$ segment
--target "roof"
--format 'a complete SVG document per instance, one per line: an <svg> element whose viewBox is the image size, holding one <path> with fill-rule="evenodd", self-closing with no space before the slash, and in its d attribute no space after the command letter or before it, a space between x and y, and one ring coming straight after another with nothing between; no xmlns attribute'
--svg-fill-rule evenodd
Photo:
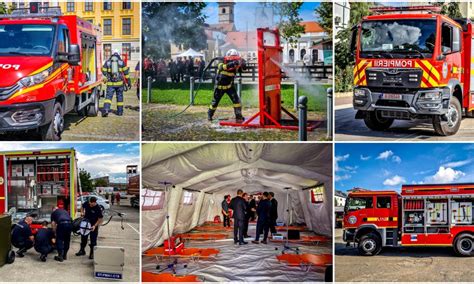
<svg viewBox="0 0 474 284"><path fill-rule="evenodd" d="M247 47L250 49L256 49L257 45L257 33L255 32L228 32L226 36L225 42L234 46L238 49L247 49Z"/></svg>
<svg viewBox="0 0 474 284"><path fill-rule="evenodd" d="M392 195L392 194L396 195L400 194L398 192L390 190L385 190L381 191L375 190L373 191L364 191L352 192L348 195L352 196L356 196L359 195L363 196L370 195Z"/></svg>
<svg viewBox="0 0 474 284"><path fill-rule="evenodd" d="M236 30L235 24L231 23L221 23L217 24L209 24L209 28L213 30L216 30L224 32L231 32Z"/></svg>
<svg viewBox="0 0 474 284"><path fill-rule="evenodd" d="M320 24L314 21L304 21L299 24L305 27L305 32L308 33L318 33L325 32L325 31L320 25Z"/></svg>
<svg viewBox="0 0 474 284"><path fill-rule="evenodd" d="M338 190L335 191L335 196L346 198L347 196L347 194L345 192Z"/></svg>

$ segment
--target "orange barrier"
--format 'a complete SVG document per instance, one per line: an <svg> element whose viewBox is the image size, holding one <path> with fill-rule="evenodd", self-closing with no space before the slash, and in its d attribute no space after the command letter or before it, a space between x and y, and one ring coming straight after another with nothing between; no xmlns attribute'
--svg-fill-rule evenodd
<svg viewBox="0 0 474 284"><path fill-rule="evenodd" d="M144 254L145 256L149 256L172 257L190 257L195 258L193 257L202 258L207 258L216 255L220 252L218 249L208 248L184 248L178 253L173 255L169 255L169 254L165 252L165 248L161 247L157 247L159 248L155 248L145 251Z"/></svg>
<svg viewBox="0 0 474 284"><path fill-rule="evenodd" d="M301 236L301 239L297 240L288 240L289 243L293 243L310 244L314 243L325 242L329 241L330 240L326 237L322 236ZM287 241L285 240L280 240L270 239L271 242L282 243Z"/></svg>
<svg viewBox="0 0 474 284"><path fill-rule="evenodd" d="M149 272L142 272L142 282L200 282L197 276L195 275L190 275L178 276L170 273L166 273L156 274Z"/></svg>
<svg viewBox="0 0 474 284"><path fill-rule="evenodd" d="M303 254L299 255L295 254L280 254L282 255L277 255L277 259L282 262L287 262L287 264L291 266L310 265L324 267L332 264L332 255L330 254L323 254L319 255L311 254Z"/></svg>
<svg viewBox="0 0 474 284"><path fill-rule="evenodd" d="M179 235L182 239L189 240L212 240L223 239L227 238L227 234L209 233L191 233L187 234L183 234Z"/></svg>
<svg viewBox="0 0 474 284"><path fill-rule="evenodd" d="M303 226L288 226L288 229L291 230L305 231L308 230L307 227ZM287 229L287 227L285 226L276 226L276 230L279 231L286 231Z"/></svg>
<svg viewBox="0 0 474 284"><path fill-rule="evenodd" d="M198 226L194 228L193 229L193 230L202 231L216 232L229 231L233 231L233 227L229 227L215 226Z"/></svg>
<svg viewBox="0 0 474 284"><path fill-rule="evenodd" d="M216 222L218 223L211 221L207 221L201 226L216 226L216 227L218 226L223 227L223 222ZM233 225L233 221L230 222L231 226Z"/></svg>

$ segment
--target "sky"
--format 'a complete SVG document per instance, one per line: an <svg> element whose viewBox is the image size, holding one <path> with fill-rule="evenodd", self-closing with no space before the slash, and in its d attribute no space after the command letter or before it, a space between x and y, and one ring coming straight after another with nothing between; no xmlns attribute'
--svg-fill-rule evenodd
<svg viewBox="0 0 474 284"><path fill-rule="evenodd" d="M53 143L0 143L0 151L25 150L63 149L75 148L77 155L78 167L87 170L93 177L109 176L110 182L126 182L126 165L140 165L139 143Z"/></svg>
<svg viewBox="0 0 474 284"><path fill-rule="evenodd" d="M257 7L261 7L258 2L237 2L235 6L234 17L237 30L241 31L245 31L247 28L247 23L249 30L255 29L262 25L257 23L256 19L261 19L256 16ZM300 11L300 17L305 21L314 21L317 19L314 13L314 9L319 6L320 2L304 2ZM205 21L210 24L214 24L218 23L218 4L215 2L208 2L206 7L203 13L209 17Z"/></svg>
<svg viewBox="0 0 474 284"><path fill-rule="evenodd" d="M473 181L474 171L474 144L458 143L441 144L437 143L358 143L352 144L340 143L335 145L335 179L336 189L344 191L357 187L374 190L384 190L391 189L400 191L402 184L460 183Z"/></svg>

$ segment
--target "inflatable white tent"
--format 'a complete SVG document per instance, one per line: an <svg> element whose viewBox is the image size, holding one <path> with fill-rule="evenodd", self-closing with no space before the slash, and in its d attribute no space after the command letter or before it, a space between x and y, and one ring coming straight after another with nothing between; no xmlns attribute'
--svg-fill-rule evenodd
<svg viewBox="0 0 474 284"><path fill-rule="evenodd" d="M185 233L207 221L212 221L216 215L221 216L221 203L224 196L228 194L235 196L238 188L250 194L267 191L273 191L278 202L278 221L288 224L305 224L310 231L317 234L332 237L332 148L331 144L273 143L156 143L142 145L142 247L143 251L162 245L164 240L168 237L168 225L171 235ZM312 188L323 186L322 201L314 202ZM291 208L291 215L286 209ZM290 207L286 201L288 196ZM170 219L166 223L166 216ZM221 277L214 280L223 280Z"/></svg>

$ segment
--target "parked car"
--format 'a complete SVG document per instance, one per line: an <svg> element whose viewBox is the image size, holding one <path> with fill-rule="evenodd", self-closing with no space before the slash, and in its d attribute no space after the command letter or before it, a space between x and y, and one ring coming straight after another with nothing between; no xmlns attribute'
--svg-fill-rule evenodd
<svg viewBox="0 0 474 284"><path fill-rule="evenodd" d="M123 191L118 192L120 193L120 198L122 199L126 199L127 197L127 193Z"/></svg>
<svg viewBox="0 0 474 284"><path fill-rule="evenodd" d="M102 211L109 210L110 208L109 200L107 200L103 197L98 195L90 194L86 195L83 195L77 198L76 202L79 209L81 208L83 203L89 200L89 198L94 197L97 199L97 204L101 207Z"/></svg>

